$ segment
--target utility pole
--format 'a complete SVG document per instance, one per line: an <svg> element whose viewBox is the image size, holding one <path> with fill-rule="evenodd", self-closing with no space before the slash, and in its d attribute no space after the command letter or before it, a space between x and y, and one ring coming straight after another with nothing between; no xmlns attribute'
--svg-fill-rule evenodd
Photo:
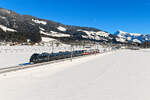
<svg viewBox="0 0 150 100"><path fill-rule="evenodd" d="M72 63L73 51L73 45L71 43L71 61Z"/></svg>
<svg viewBox="0 0 150 100"><path fill-rule="evenodd" d="M94 33L94 45L96 51L96 49L96 33ZM96 53L95 51L95 56L96 54Z"/></svg>
<svg viewBox="0 0 150 100"><path fill-rule="evenodd" d="M53 40L51 45L52 47L52 55L54 51L54 45Z"/></svg>

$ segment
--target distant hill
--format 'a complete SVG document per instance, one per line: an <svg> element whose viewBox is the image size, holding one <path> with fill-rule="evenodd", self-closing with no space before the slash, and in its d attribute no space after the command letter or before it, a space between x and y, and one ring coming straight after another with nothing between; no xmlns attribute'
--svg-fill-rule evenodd
<svg viewBox="0 0 150 100"><path fill-rule="evenodd" d="M27 15L23 15L13 12L13 11L2 8L0 8L0 41L17 42L25 42L28 40L30 40L32 42L38 42L42 41L42 37L47 37L61 40L62 41L68 42L71 41L73 42L82 40L86 40L103 42L107 42L111 41L115 42L115 36L107 32L94 28L88 27L84 27L76 26L66 25L52 21L38 18L31 16Z"/></svg>

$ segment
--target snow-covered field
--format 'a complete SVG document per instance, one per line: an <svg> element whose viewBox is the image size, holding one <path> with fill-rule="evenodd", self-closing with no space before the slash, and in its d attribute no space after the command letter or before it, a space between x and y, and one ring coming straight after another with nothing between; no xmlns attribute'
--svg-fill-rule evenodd
<svg viewBox="0 0 150 100"><path fill-rule="evenodd" d="M0 68L15 66L20 64L29 62L29 60L30 58L33 53L42 53L46 52L51 53L53 50L53 52L66 51L70 51L71 49L70 45L60 44L62 45L56 46L56 44L52 45L55 47L53 49L52 46L0 46ZM75 49L73 50L75 50L86 49L81 46L77 46L73 48ZM97 47L102 51L104 49L100 46Z"/></svg>
<svg viewBox="0 0 150 100"><path fill-rule="evenodd" d="M78 59L74 59L73 61L66 61L48 65L42 66L37 68L27 69L15 72L0 75L0 100L150 100L150 66L149 62L150 56L150 50L141 50L137 51L125 50L120 50L111 52Z"/></svg>

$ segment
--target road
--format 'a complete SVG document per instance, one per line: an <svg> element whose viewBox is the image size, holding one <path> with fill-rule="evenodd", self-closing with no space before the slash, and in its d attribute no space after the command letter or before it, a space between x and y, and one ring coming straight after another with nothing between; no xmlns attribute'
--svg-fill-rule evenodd
<svg viewBox="0 0 150 100"><path fill-rule="evenodd" d="M150 66L149 62L150 54L150 50L130 51L132 50L120 50L120 51L108 53L109 54L80 58L82 59L77 59L72 62L68 61L43 66L36 68L23 70L21 71L13 72L6 74L0 75L0 100L150 100Z"/></svg>

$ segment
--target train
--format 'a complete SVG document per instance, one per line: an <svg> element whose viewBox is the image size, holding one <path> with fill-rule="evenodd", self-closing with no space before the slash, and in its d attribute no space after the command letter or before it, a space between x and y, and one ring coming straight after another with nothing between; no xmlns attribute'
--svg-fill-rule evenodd
<svg viewBox="0 0 150 100"><path fill-rule="evenodd" d="M57 60L69 58L74 57L82 56L96 54L101 52L97 49L92 49L90 50L77 50L70 52L72 51L68 51L53 53L49 53L45 52L40 54L38 53L34 53L30 58L30 63L33 64L47 62Z"/></svg>

